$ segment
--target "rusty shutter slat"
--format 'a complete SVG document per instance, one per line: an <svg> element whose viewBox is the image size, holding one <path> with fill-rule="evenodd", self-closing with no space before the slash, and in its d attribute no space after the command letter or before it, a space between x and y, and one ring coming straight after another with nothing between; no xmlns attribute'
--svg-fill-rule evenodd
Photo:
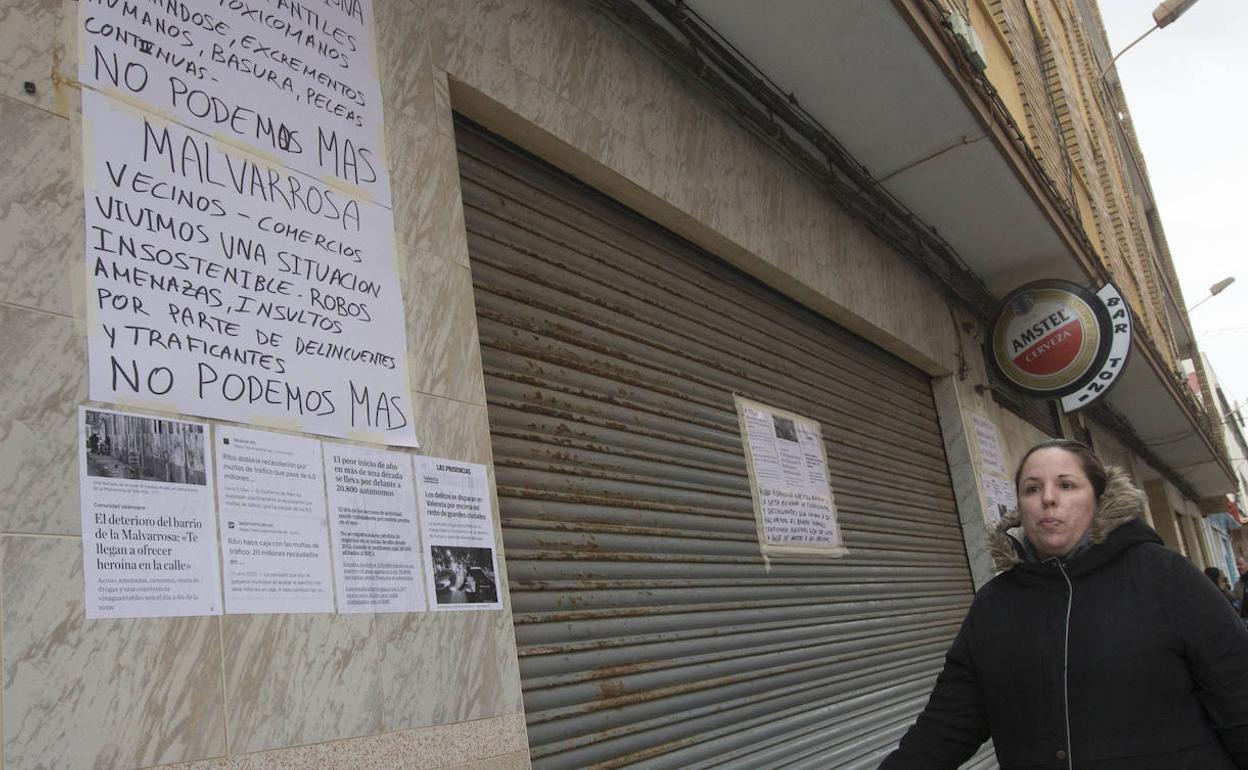
<svg viewBox="0 0 1248 770"><path fill-rule="evenodd" d="M623 767L874 767L920 709L972 596L972 585L927 376L469 123L459 122L457 137L498 494L533 765L538 768ZM849 557L773 559L768 569L759 555L747 476L732 396L734 392L820 420Z"/></svg>

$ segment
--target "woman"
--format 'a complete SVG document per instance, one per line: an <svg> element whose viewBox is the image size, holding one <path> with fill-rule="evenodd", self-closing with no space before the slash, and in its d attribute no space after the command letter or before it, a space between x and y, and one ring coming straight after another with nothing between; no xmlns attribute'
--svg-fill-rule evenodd
<svg viewBox="0 0 1248 770"><path fill-rule="evenodd" d="M1248 583L1248 562L1241 553L1235 556L1235 563L1238 574L1238 578L1232 590L1235 605L1237 608L1240 616L1248 624L1248 601L1245 601L1245 588Z"/></svg>
<svg viewBox="0 0 1248 770"><path fill-rule="evenodd" d="M1139 519L1145 499L1121 470L1105 468L1086 445L1059 439L1040 444L1026 453L1015 476L1019 513L1005 517L994 533L993 554L1001 573L978 592L925 709L881 768L956 768L991 737L1002 768L1094 768L1098 770L1219 770L1248 767L1248 634L1216 588L1182 556L1165 548L1157 534Z"/></svg>
<svg viewBox="0 0 1248 770"><path fill-rule="evenodd" d="M1232 606L1236 606L1234 597L1231 585L1227 577L1221 572L1219 568L1210 566L1203 571L1206 576L1218 589Z"/></svg>

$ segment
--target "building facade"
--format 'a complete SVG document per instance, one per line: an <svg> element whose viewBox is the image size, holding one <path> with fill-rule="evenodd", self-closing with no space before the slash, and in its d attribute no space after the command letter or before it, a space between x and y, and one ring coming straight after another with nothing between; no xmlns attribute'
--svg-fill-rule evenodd
<svg viewBox="0 0 1248 770"><path fill-rule="evenodd" d="M78 469L78 406L88 403L87 339L95 311L84 288L83 127L77 34L92 2L6 0L1 10L0 229L9 279L0 286L4 396L0 401L0 647L3 657L3 767L645 767L876 766L921 708L975 589L993 576L985 543L996 487L1030 445L1051 435L1083 438L1147 489L1152 526L1202 567L1214 557L1196 524L1235 484L1221 433L1179 371L1196 349L1120 88L1098 74L1110 56L1091 0L896 0L892 3L762 4L732 1L374 0L372 8L415 422L420 454L484 464L490 472L504 609L480 613L272 614L114 620L85 618ZM1073 415L1011 392L992 375L983 351L994 304L1016 286L1041 277L1119 286L1134 313L1136 341L1121 379L1098 405ZM768 556L761 552L736 396L819 423L847 555Z"/></svg>
<svg viewBox="0 0 1248 770"><path fill-rule="evenodd" d="M1237 557L1248 555L1242 529L1248 520L1244 513L1248 491L1248 442L1245 438L1241 404L1232 404L1207 358L1202 353L1202 359L1212 394L1217 423L1222 430L1234 477L1234 491L1227 494L1225 506L1211 505L1212 511L1206 515L1213 550L1218 558L1209 566L1216 566L1232 578L1239 573L1235 563ZM1189 376L1189 383L1198 388L1194 370Z"/></svg>

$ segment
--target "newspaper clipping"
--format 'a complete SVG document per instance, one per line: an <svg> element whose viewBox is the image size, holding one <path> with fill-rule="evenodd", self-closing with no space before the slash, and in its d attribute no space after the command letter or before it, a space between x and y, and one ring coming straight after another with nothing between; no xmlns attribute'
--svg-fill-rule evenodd
<svg viewBox="0 0 1248 770"><path fill-rule="evenodd" d="M326 443L324 453L339 613L425 611L426 602L420 578L419 542L410 456L405 453Z"/></svg>
<svg viewBox="0 0 1248 770"><path fill-rule="evenodd" d="M423 533L427 551L427 582L436 610L481 610L501 608L496 547L488 479L484 465L421 456L416 458L416 472Z"/></svg>
<svg viewBox="0 0 1248 770"><path fill-rule="evenodd" d="M985 473L982 478L982 486L986 503L985 518L989 525L995 525L1003 516L1017 508L1017 495L1013 482L1009 479L990 473Z"/></svg>
<svg viewBox="0 0 1248 770"><path fill-rule="evenodd" d="M334 609L320 442L313 439L220 425L214 430L220 513L220 532L224 556L225 612L229 613L329 613Z"/></svg>
<svg viewBox="0 0 1248 770"><path fill-rule="evenodd" d="M217 539L213 521L213 490L207 450L207 430L204 424L84 407L79 407L82 538L86 612L88 619L214 615L221 614Z"/></svg>

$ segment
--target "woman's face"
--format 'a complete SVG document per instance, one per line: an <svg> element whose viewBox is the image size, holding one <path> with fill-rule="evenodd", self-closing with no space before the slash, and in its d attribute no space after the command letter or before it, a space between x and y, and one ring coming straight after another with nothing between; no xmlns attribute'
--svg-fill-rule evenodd
<svg viewBox="0 0 1248 770"><path fill-rule="evenodd" d="M1097 503L1093 487L1076 456L1062 448L1050 448L1035 451L1024 464L1019 483L1019 508L1025 533L1032 546L1042 559L1065 556L1075 547L1090 528Z"/></svg>

